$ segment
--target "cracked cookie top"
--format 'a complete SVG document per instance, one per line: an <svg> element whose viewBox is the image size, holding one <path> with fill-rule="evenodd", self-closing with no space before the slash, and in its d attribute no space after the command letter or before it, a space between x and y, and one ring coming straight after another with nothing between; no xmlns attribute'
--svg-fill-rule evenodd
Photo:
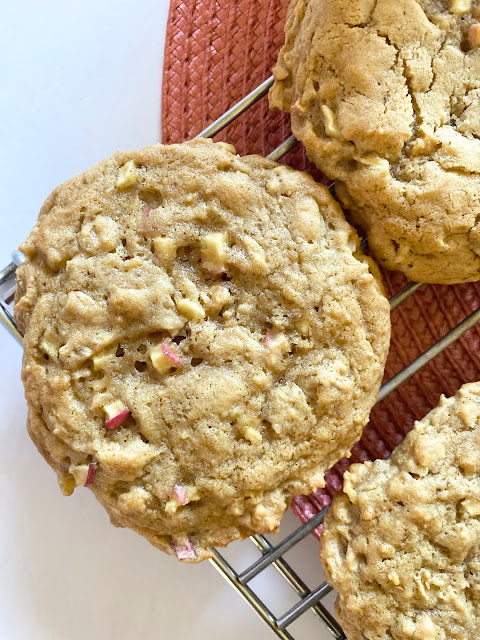
<svg viewBox="0 0 480 640"><path fill-rule="evenodd" d="M198 561L212 554L208 548L256 533L275 530L291 497L323 485L323 471L347 454L361 432L378 391L389 341L389 309L378 282L358 248L358 238L329 193L306 175L257 156L239 157L230 145L196 141L174 146L157 145L132 153L118 153L56 189L43 206L36 226L21 248L27 260L18 270L18 289L15 307L17 323L25 331L23 377L29 409L28 427L33 441L57 473L65 494L82 485L90 487L117 524L131 527L165 551L185 561Z"/></svg>
<svg viewBox="0 0 480 640"><path fill-rule="evenodd" d="M386 268L403 271L410 279L427 282L450 283L478 280L480 276L480 26L480 8L474 0L292 0L286 26L286 41L274 70L275 82L270 95L271 105L291 112L292 131L304 143L309 156L326 175L337 180L337 193L352 221L367 232L369 245L377 258Z"/></svg>
<svg viewBox="0 0 480 640"><path fill-rule="evenodd" d="M321 542L321 555L328 582L340 593L335 606L348 640L478 640L480 630L480 383L465 384L454 397L447 399L442 396L438 407L416 424L405 440L393 453L391 459L352 465L345 474L343 492L336 496L326 517Z"/></svg>

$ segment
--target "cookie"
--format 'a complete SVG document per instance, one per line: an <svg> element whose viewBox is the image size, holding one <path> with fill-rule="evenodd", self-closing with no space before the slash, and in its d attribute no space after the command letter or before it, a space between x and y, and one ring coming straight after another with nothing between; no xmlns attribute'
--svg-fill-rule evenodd
<svg viewBox="0 0 480 640"><path fill-rule="evenodd" d="M43 205L36 227L21 248L27 260L19 269L15 311L18 324L25 331L23 377L29 409L28 428L32 439L58 475L61 486L68 495L76 486L87 485L109 512L114 523L134 529L160 548L184 561L199 561L212 555L209 548L259 532L275 531L292 496L323 486L323 472L346 454L360 435L378 391L389 342L389 308L380 286L358 248L358 238L329 193L306 175L257 156L239 157L232 146L201 140L173 146L157 145L132 153L118 153L56 189Z"/></svg>
<svg viewBox="0 0 480 640"><path fill-rule="evenodd" d="M447 284L479 280L480 274L480 37L480 6L469 0L377 0L293 0L288 13L285 44L274 69L275 83L270 95L270 105L290 112L293 133L305 146L310 159L330 178L337 180L336 191L350 220L366 232L370 247L379 263L389 269L401 271L412 280Z"/></svg>
<svg viewBox="0 0 480 640"><path fill-rule="evenodd" d="M336 496L327 514L321 540L321 556L328 582L338 590L337 611L340 621L349 640L478 640L480 628L480 382L463 385L454 397L447 399L442 396L438 407L417 423L401 445L393 453L391 459L352 465L345 474L343 492Z"/></svg>

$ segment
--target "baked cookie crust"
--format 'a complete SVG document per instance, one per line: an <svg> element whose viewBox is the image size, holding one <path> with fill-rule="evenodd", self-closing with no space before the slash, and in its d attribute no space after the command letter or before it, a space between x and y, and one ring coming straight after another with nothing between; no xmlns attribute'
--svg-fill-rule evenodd
<svg viewBox="0 0 480 640"><path fill-rule="evenodd" d="M330 178L337 180L336 191L350 220L366 232L370 247L379 263L389 269L401 271L412 280L448 284L478 280L480 276L480 70L480 6L470 0L294 0L290 6L285 30L286 40L274 69L275 83L270 94L270 105L290 112L293 133L305 146L310 159Z"/></svg>
<svg viewBox="0 0 480 640"><path fill-rule="evenodd" d="M321 540L321 556L327 580L339 593L336 606L339 619L349 640L477 640L480 632L480 383L465 384L452 398L442 397L438 407L416 424L405 440L393 453L391 459L352 465L345 474L343 491L335 497L327 514Z"/></svg>
<svg viewBox="0 0 480 640"><path fill-rule="evenodd" d="M158 547L186 562L196 562L212 555L209 549L258 532L275 531L292 496L323 486L323 471L347 454L360 435L377 394L389 345L389 308L379 282L358 250L358 238L327 190L302 173L257 156L239 157L229 144L195 141L179 145L158 145L128 153L118 153L55 189L43 206L35 228L21 248L27 260L19 269L15 310L17 325L25 331L23 377L29 410L28 429L35 444L57 474L65 494L82 484L90 487L118 525L131 527Z"/></svg>

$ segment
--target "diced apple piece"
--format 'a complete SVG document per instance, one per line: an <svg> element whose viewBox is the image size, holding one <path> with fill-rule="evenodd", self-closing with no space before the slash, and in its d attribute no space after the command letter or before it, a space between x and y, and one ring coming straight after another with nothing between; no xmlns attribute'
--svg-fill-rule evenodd
<svg viewBox="0 0 480 640"><path fill-rule="evenodd" d="M321 108L325 118L324 123L325 131L328 136L336 138L339 137L339 132L335 124L335 118L332 110L326 105L322 105Z"/></svg>
<svg viewBox="0 0 480 640"><path fill-rule="evenodd" d="M274 337L275 335L271 330L267 330L265 337L265 343L266 347L271 347L274 341Z"/></svg>
<svg viewBox="0 0 480 640"><path fill-rule="evenodd" d="M480 515L480 501L475 499L467 499L462 502L462 504L465 510L471 517L476 517Z"/></svg>
<svg viewBox="0 0 480 640"><path fill-rule="evenodd" d="M246 427L243 433L244 437L248 440L253 444L261 444L263 439L261 433L256 429L252 427Z"/></svg>
<svg viewBox="0 0 480 640"><path fill-rule="evenodd" d="M480 25L479 23L475 23L470 27L469 36L470 44L474 47L479 46L480 44Z"/></svg>
<svg viewBox="0 0 480 640"><path fill-rule="evenodd" d="M119 170L116 185L117 189L121 190L125 190L129 188L135 184L138 178L138 172L137 168L135 164L132 160L128 160Z"/></svg>
<svg viewBox="0 0 480 640"><path fill-rule="evenodd" d="M57 360L59 348L63 345L56 335L51 329L47 329L43 336L42 340L40 344L42 351L48 355L51 360Z"/></svg>
<svg viewBox="0 0 480 640"><path fill-rule="evenodd" d="M157 237L153 239L153 247L155 255L159 258L164 259L171 259L175 257L176 253L176 244L172 238L164 237Z"/></svg>
<svg viewBox="0 0 480 640"><path fill-rule="evenodd" d="M458 15L463 15L467 13L471 10L472 6L472 0L452 0L450 5L450 9L451 13Z"/></svg>
<svg viewBox="0 0 480 640"><path fill-rule="evenodd" d="M93 482L96 474L97 468L97 464L92 462L90 462L88 466L88 470L84 484L84 488L90 486Z"/></svg>
<svg viewBox="0 0 480 640"><path fill-rule="evenodd" d="M141 267L144 263L144 261L138 256L136 256L132 258L125 261L124 266L127 271L136 268Z"/></svg>
<svg viewBox="0 0 480 640"><path fill-rule="evenodd" d="M189 538L185 544L172 542L171 545L175 555L178 560L196 560L197 556L194 544Z"/></svg>
<svg viewBox="0 0 480 640"><path fill-rule="evenodd" d="M388 172L390 167L388 160L377 155L373 154L366 156L357 158L358 162L367 166L376 167L380 169Z"/></svg>
<svg viewBox="0 0 480 640"><path fill-rule="evenodd" d="M177 299L176 304L177 310L188 319L198 321L202 320L205 316L205 312L202 306L196 301L191 300L187 298L182 298L178 300Z"/></svg>
<svg viewBox="0 0 480 640"><path fill-rule="evenodd" d="M104 410L108 420L109 420L116 416L120 413L126 408L124 404L119 400L115 401L104 405Z"/></svg>
<svg viewBox="0 0 480 640"><path fill-rule="evenodd" d="M88 464L71 464L69 468L69 474L74 477L76 486L83 486L86 480L88 472Z"/></svg>
<svg viewBox="0 0 480 640"><path fill-rule="evenodd" d="M171 515L175 514L178 509L179 503L175 500L170 500L166 502L165 507L165 512L170 515Z"/></svg>
<svg viewBox="0 0 480 640"><path fill-rule="evenodd" d="M191 502L199 500L201 496L195 486L188 486L175 484L172 489L174 499L166 502L165 509L166 512L171 515L177 512L179 506L183 506Z"/></svg>
<svg viewBox="0 0 480 640"><path fill-rule="evenodd" d="M283 354L288 352L291 346L289 341L283 334L268 330L265 337L265 346L269 349L278 351Z"/></svg>
<svg viewBox="0 0 480 640"><path fill-rule="evenodd" d="M112 357L112 353L104 351L94 355L92 358L94 370L104 370L107 366Z"/></svg>
<svg viewBox="0 0 480 640"><path fill-rule="evenodd" d="M124 423L131 413L129 409L125 407L123 403L119 400L118 400L104 406L104 410L108 420L105 421L105 426L108 430L112 430L118 428Z"/></svg>
<svg viewBox="0 0 480 640"><path fill-rule="evenodd" d="M213 232L208 234L200 239L202 258L202 266L209 271L218 275L227 271L225 265L227 255L227 248L226 237L225 233Z"/></svg>
<svg viewBox="0 0 480 640"><path fill-rule="evenodd" d="M150 350L150 358L155 369L162 374L166 373L173 368L180 368L182 365L182 359L178 354L174 352L172 348L164 343L157 345Z"/></svg>
<svg viewBox="0 0 480 640"><path fill-rule="evenodd" d="M188 503L188 500L186 495L185 486L181 485L175 484L172 490L175 497L179 505L184 505Z"/></svg>
<svg viewBox="0 0 480 640"><path fill-rule="evenodd" d="M106 421L105 425L108 430L112 430L118 428L123 424L130 414L130 412L128 409L124 409L121 413Z"/></svg>

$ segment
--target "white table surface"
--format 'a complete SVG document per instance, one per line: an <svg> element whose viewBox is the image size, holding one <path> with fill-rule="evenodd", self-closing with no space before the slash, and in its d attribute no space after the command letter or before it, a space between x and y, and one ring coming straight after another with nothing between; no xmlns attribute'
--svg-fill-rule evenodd
<svg viewBox="0 0 480 640"><path fill-rule="evenodd" d="M0 640L154 640L163 638L232 639L250 637L260 640L274 636L207 562L197 566L185 566L155 549L133 532L113 528L90 492L78 490L69 500L61 495L52 472L32 445L25 431L25 404L19 375L22 350L0 326L0 518ZM10 262L10 253L29 232L42 202L54 186L114 151L144 146L159 140L161 79L168 0L26 0L11 2L0 2L0 117L1 127L0 150L0 268ZM322 579L317 542L310 537L288 556L312 588ZM277 615L296 602L272 569L253 583ZM310 612L290 629L296 638L330 639L320 622ZM249 541L232 545L226 555L238 569L259 555ZM299 524L288 512L281 529L284 535Z"/></svg>

